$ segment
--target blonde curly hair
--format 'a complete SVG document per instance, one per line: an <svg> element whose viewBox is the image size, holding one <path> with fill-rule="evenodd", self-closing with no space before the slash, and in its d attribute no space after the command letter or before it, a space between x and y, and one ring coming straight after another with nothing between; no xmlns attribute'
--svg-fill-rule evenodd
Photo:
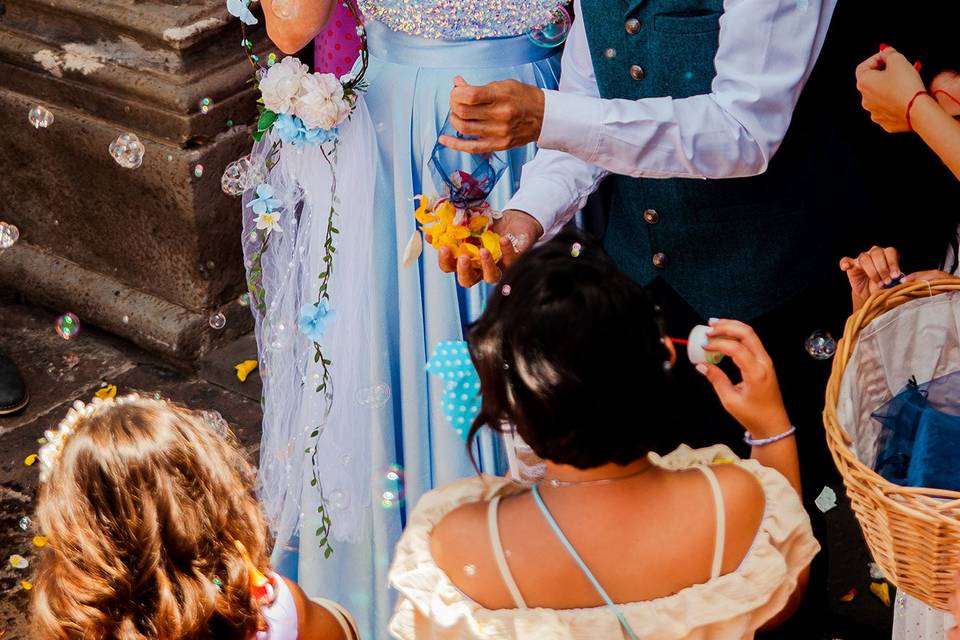
<svg viewBox="0 0 960 640"><path fill-rule="evenodd" d="M32 626L38 638L80 640L203 639L208 638L249 640L263 624L258 604L251 593L249 570L238 541L259 570L267 571L268 534L263 512L254 495L253 470L231 436L220 435L195 413L162 401L139 398L102 407L77 422L46 482L40 487L37 519L50 544L41 550L32 598Z"/></svg>

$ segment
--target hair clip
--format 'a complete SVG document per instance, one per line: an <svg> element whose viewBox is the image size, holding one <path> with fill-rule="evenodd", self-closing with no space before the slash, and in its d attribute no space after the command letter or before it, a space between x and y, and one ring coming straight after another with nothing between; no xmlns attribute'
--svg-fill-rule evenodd
<svg viewBox="0 0 960 640"><path fill-rule="evenodd" d="M75 401L55 430L48 430L43 433L46 443L39 450L37 456L39 463L39 478L41 482L47 482L55 464L59 460L66 442L76 429L79 423L87 419L105 407L120 405L141 398L135 394L131 394L120 398L104 398L96 397L89 403L85 403L79 400Z"/></svg>
<svg viewBox="0 0 960 640"><path fill-rule="evenodd" d="M243 560L247 568L249 579L249 584L252 596L259 602L269 604L274 601L274 590L272 580L260 571L252 561L243 543L236 539L235 545Z"/></svg>

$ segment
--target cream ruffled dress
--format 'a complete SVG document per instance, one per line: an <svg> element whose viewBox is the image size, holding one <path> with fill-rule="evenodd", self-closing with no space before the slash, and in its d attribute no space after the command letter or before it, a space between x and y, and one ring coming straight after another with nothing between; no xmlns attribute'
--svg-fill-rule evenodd
<svg viewBox="0 0 960 640"><path fill-rule="evenodd" d="M635 635L646 640L728 640L752 638L756 629L780 611L795 588L799 575L821 548L812 534L809 519L796 493L782 475L751 460L740 460L724 445L696 450L683 446L666 456L651 455L651 461L664 468L677 470L709 465L718 460L730 461L753 474L762 485L766 501L765 511L753 545L737 570L656 600L618 604ZM399 543L389 577L391 585L400 593L389 631L395 638L426 640L454 639L517 640L593 640L624 637L622 629L611 608L605 607L559 610L540 608L487 610L463 594L434 562L430 550L430 532L444 516L463 504L488 501L498 495L512 495L526 490L503 478L484 476L460 480L422 496Z"/></svg>

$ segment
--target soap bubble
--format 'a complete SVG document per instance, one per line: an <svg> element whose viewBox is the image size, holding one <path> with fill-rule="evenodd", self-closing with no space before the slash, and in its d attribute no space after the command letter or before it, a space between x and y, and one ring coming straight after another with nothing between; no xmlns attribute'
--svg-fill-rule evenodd
<svg viewBox="0 0 960 640"><path fill-rule="evenodd" d="M261 159L254 160L251 156L247 155L227 165L221 179L222 190L228 195L235 196L241 196L244 191L256 187L267 179L267 171Z"/></svg>
<svg viewBox="0 0 960 640"><path fill-rule="evenodd" d="M37 129L49 127L54 121L54 117L53 113L41 105L37 105L30 110L28 116L28 120L33 127Z"/></svg>
<svg viewBox="0 0 960 640"><path fill-rule="evenodd" d="M345 510L348 506L349 500L345 493L339 490L334 490L329 497L329 502L332 508L339 511Z"/></svg>
<svg viewBox="0 0 960 640"><path fill-rule="evenodd" d="M556 47L564 43L571 28L572 20L568 11L562 7L558 7L551 15L550 20L547 24L533 28L527 34L528 38L536 45L546 48L551 48Z"/></svg>
<svg viewBox="0 0 960 640"><path fill-rule="evenodd" d="M390 399L391 395L391 391L389 386L383 383L359 389L355 395L356 402L362 406L368 406L372 408L380 408L386 405Z"/></svg>
<svg viewBox="0 0 960 640"><path fill-rule="evenodd" d="M145 150L143 145L135 134L131 133L123 133L109 145L109 151L112 158L121 166L128 169L135 169L141 166Z"/></svg>
<svg viewBox="0 0 960 640"><path fill-rule="evenodd" d="M405 495L405 485L403 467L396 464L391 464L383 475L380 481L379 494L380 505L385 509L392 509L402 507Z"/></svg>
<svg viewBox="0 0 960 640"><path fill-rule="evenodd" d="M203 97L198 101L198 106L200 113L205 115L209 112L213 105L213 100L208 97Z"/></svg>
<svg viewBox="0 0 960 640"><path fill-rule="evenodd" d="M194 176L198 178L202 177L204 171L204 167L203 165L198 163L198 164L194 166L193 173Z"/></svg>
<svg viewBox="0 0 960 640"><path fill-rule="evenodd" d="M294 20L298 15L299 11L298 0L272 0L271 5L272 12L279 18L286 20Z"/></svg>
<svg viewBox="0 0 960 640"><path fill-rule="evenodd" d="M21 530L26 531L30 529L31 525L31 521L29 517L25 516L19 520L19 526Z"/></svg>
<svg viewBox="0 0 960 640"><path fill-rule="evenodd" d="M208 322L211 328L216 330L220 330L224 328L227 322L226 318L224 314L220 312L216 312L210 316Z"/></svg>
<svg viewBox="0 0 960 640"><path fill-rule="evenodd" d="M809 355L815 359L820 360L826 360L832 358L836 352L837 346L837 342L828 331L816 330L805 342L805 348Z"/></svg>
<svg viewBox="0 0 960 640"><path fill-rule="evenodd" d="M79 333L81 325L79 318L74 314L69 312L58 318L55 328L58 335L65 340L71 340Z"/></svg>
<svg viewBox="0 0 960 640"><path fill-rule="evenodd" d="M20 236L18 228L14 225L0 221L0 251L11 248L18 240Z"/></svg>

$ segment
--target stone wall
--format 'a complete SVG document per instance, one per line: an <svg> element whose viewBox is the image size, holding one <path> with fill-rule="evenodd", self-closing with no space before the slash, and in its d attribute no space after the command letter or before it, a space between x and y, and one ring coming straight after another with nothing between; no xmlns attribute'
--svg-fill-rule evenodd
<svg viewBox="0 0 960 640"><path fill-rule="evenodd" d="M0 23L0 161L0 219L18 225L22 239L0 257L0 286L16 288L31 298L123 336L147 348L183 360L193 360L217 342L250 328L248 311L235 301L244 288L240 241L240 201L222 194L219 178L226 164L250 150L248 122L255 116L255 100L246 82L251 70L241 51L239 22L229 17L223 0L6 0ZM108 153L108 144L125 131L138 135L146 150L141 168L123 169ZM32 128L26 116L34 105L45 105L56 117L49 128ZM226 329L218 331L209 326L210 315L220 312L227 317ZM207 113L200 112L202 98L213 101Z"/></svg>

